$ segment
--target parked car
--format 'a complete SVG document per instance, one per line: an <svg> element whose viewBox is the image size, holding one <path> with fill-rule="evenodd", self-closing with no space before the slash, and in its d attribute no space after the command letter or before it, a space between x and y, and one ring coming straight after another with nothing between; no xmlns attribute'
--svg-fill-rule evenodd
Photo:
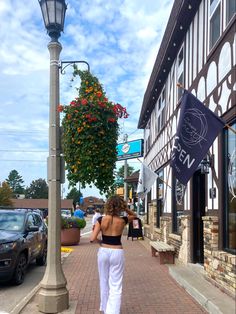
<svg viewBox="0 0 236 314"><path fill-rule="evenodd" d="M35 260L38 265L42 266L46 263L47 249L47 227L40 214L32 210L6 210L0 210L0 281L7 281L11 280L18 285L23 283L27 267L29 263Z"/></svg>
<svg viewBox="0 0 236 314"><path fill-rule="evenodd" d="M71 216L71 211L68 209L62 209L61 212L61 216L67 218L71 217L72 215Z"/></svg>
<svg viewBox="0 0 236 314"><path fill-rule="evenodd" d="M86 211L86 213L92 215L90 214L94 214L94 207L88 207Z"/></svg>

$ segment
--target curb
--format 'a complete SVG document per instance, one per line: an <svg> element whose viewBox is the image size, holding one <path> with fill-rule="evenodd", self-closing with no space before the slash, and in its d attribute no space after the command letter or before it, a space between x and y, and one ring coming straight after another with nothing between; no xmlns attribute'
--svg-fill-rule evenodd
<svg viewBox="0 0 236 314"><path fill-rule="evenodd" d="M219 307L215 305L212 301L203 295L199 290L195 288L185 280L179 275L170 267L168 267L169 269L169 273L178 284L184 288L199 304L203 306L203 308L207 310L209 313L216 314L223 314L223 313L219 308Z"/></svg>
<svg viewBox="0 0 236 314"><path fill-rule="evenodd" d="M13 309L8 313L11 314L20 314L22 310L26 307L37 293L39 291L40 287L40 283L32 289L30 293L28 293ZM61 262L63 265L63 263L65 259L72 251L65 253L61 256ZM69 314L73 314L74 312L69 311L70 308L66 311L62 313Z"/></svg>
<svg viewBox="0 0 236 314"><path fill-rule="evenodd" d="M33 289L33 290L20 301L21 302L17 304L13 310L11 310L9 314L19 314L24 308L32 299L36 294L39 290L40 288L40 284L39 284L34 288Z"/></svg>

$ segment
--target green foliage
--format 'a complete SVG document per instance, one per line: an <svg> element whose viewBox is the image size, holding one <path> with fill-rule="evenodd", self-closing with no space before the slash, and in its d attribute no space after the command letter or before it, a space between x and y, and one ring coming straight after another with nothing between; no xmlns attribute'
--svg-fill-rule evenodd
<svg viewBox="0 0 236 314"><path fill-rule="evenodd" d="M83 229L86 225L86 220L84 219L72 216L73 217L64 218L66 217L61 217L61 229L65 229L76 228Z"/></svg>
<svg viewBox="0 0 236 314"><path fill-rule="evenodd" d="M2 186L0 186L0 206L11 206L13 205L11 199L13 195L13 193L8 183L3 181Z"/></svg>
<svg viewBox="0 0 236 314"><path fill-rule="evenodd" d="M80 197L81 197L84 195L80 192L82 191L77 190L76 187L73 187L67 195L66 198L69 199L73 199L74 203L79 203L80 201Z"/></svg>
<svg viewBox="0 0 236 314"><path fill-rule="evenodd" d="M117 174L117 176L123 178L124 178L124 165L123 165L118 169ZM134 168L131 166L127 165L127 176L129 176L134 172Z"/></svg>
<svg viewBox="0 0 236 314"><path fill-rule="evenodd" d="M13 192L13 194L24 194L24 184L23 186L24 181L20 175L19 174L17 170L12 170L9 174L8 179L7 177L6 181L10 187Z"/></svg>
<svg viewBox="0 0 236 314"><path fill-rule="evenodd" d="M26 198L41 199L47 199L48 197L48 186L45 180L46 179L39 178L39 179L32 181L29 187L26 188L25 193Z"/></svg>
<svg viewBox="0 0 236 314"><path fill-rule="evenodd" d="M111 188L114 182L114 171L117 159L117 153L116 149L119 129L118 122L118 118L128 118L127 110L119 104L115 104L108 100L102 87L97 78L87 71L80 71L75 67L74 72L74 76L79 75L81 79L81 85L79 89L79 97L74 99L68 106L59 106L57 109L65 114L62 121L63 133L62 141L66 166L68 172L67 177L73 187L77 182L81 183L82 188L85 188L86 184L91 185L92 183L103 193L107 193Z"/></svg>
<svg viewBox="0 0 236 314"><path fill-rule="evenodd" d="M124 183L124 165L122 165L118 170L116 174L117 178L116 176L115 186L118 187L123 187ZM131 166L127 165L127 176L129 176L134 172L134 168ZM130 188L132 187L129 183L128 186Z"/></svg>

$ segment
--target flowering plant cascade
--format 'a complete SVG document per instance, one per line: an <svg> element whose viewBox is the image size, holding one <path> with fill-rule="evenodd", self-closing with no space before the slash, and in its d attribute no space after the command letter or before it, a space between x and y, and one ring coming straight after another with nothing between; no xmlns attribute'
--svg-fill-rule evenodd
<svg viewBox="0 0 236 314"><path fill-rule="evenodd" d="M102 86L97 78L87 71L79 71L75 65L73 76L79 75L81 80L80 88L77 88L80 97L75 98L69 105L65 106L58 105L58 110L65 114L62 121L63 133L62 142L66 164L66 168L68 172L67 177L72 186L79 182L84 189L86 184L91 185L92 183L103 193L108 193L114 182L114 174L115 164L117 160L117 153L116 149L119 129L118 122L118 118L127 118L128 114L125 108L119 104L115 104L108 100Z"/></svg>

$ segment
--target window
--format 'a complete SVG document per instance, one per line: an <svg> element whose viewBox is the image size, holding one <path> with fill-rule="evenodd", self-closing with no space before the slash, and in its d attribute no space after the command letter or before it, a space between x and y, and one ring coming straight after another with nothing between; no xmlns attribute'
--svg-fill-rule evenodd
<svg viewBox="0 0 236 314"><path fill-rule="evenodd" d="M145 147L145 155L149 150L151 145L150 134L150 120L149 120L144 131L144 135Z"/></svg>
<svg viewBox="0 0 236 314"><path fill-rule="evenodd" d="M36 226L35 222L34 217L31 213L30 215L28 215L27 223L27 227L31 227Z"/></svg>
<svg viewBox="0 0 236 314"><path fill-rule="evenodd" d="M156 105L156 123L155 127L156 131L156 135L158 134L163 127L165 123L165 111L166 95L165 88L164 88L161 93Z"/></svg>
<svg viewBox="0 0 236 314"><path fill-rule="evenodd" d="M42 225L42 220L40 216L35 214L34 215L35 225L39 227Z"/></svg>
<svg viewBox="0 0 236 314"><path fill-rule="evenodd" d="M172 206L173 210L172 214L173 214L172 226L173 232L179 234L182 232L181 229L181 217L183 213L184 209L184 200L185 186L178 181L175 177L173 177L172 186Z"/></svg>
<svg viewBox="0 0 236 314"><path fill-rule="evenodd" d="M147 201L145 203L145 211L147 214L147 224L149 224L149 217L150 219L149 214L149 205L151 202L151 189L147 194L147 198L146 196Z"/></svg>
<svg viewBox="0 0 236 314"><path fill-rule="evenodd" d="M235 13L236 11L236 1L234 0L226 0L226 22L229 23L229 22Z"/></svg>
<svg viewBox="0 0 236 314"><path fill-rule="evenodd" d="M162 170L157 173L158 176L157 181L157 206L156 223L156 227L159 228L160 228L160 218L163 212L163 203L164 185L164 174L163 170Z"/></svg>
<svg viewBox="0 0 236 314"><path fill-rule="evenodd" d="M182 47L178 55L177 60L177 82L184 86L184 65L183 67L184 62L183 47ZM178 101L181 97L183 92L183 90L182 88L178 88Z"/></svg>
<svg viewBox="0 0 236 314"><path fill-rule="evenodd" d="M228 128L225 132L225 139L224 137L225 142L224 149L225 147L224 156L224 167L225 181L224 188L225 186L224 195L225 202L224 207L225 208L224 215L224 248L234 254L236 254L236 149L235 145L236 141L236 135ZM233 129L236 129L236 121L231 125Z"/></svg>
<svg viewBox="0 0 236 314"><path fill-rule="evenodd" d="M221 11L220 0L210 0L210 49L212 48L220 36L220 23Z"/></svg>

